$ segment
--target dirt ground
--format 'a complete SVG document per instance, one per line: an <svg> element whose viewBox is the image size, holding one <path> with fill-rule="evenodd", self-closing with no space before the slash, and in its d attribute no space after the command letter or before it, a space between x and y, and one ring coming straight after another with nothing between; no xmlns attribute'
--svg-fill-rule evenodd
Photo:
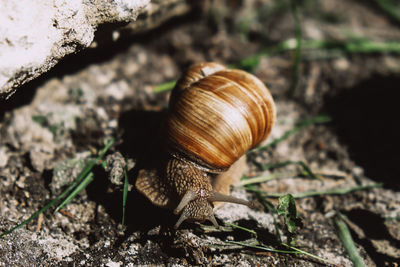
<svg viewBox="0 0 400 267"><path fill-rule="evenodd" d="M323 114L331 116L331 122L309 125L268 149L249 154L247 177L279 173L278 178L255 186L268 193L301 193L315 191L322 192L380 183L384 186L340 194L323 194L295 199L303 225L297 229L297 243L299 248L341 266L353 266L335 228L331 215L336 212L344 214L357 249L367 266L397 266L400 262L400 187L398 181L400 174L400 141L398 133L398 100L400 96L400 55L389 51L369 52L351 51L336 47L314 48L304 46L297 85L292 95L294 50L260 54L270 48L295 37L295 25L289 1L246 1L216 1L150 31L68 57L48 73L20 89L15 95L0 105L0 232L6 231L31 215L57 196L79 173L95 152L104 147L104 141L114 137L116 142L108 154L116 156L118 152L134 162L152 147L166 110L169 92L154 93L155 86L178 78L184 68L194 62L214 61L229 65L238 64L244 59L257 55L258 62L253 71L269 88L277 104L277 123L266 143L280 137L299 122ZM53 213L53 209L0 240L0 266L121 266L154 265L183 266L191 265L262 266L332 266L309 256L264 251L234 244L230 241L249 243L255 240L273 249L284 249L280 244L273 220L284 234L284 220L259 204L255 210L231 204L225 205L215 213L219 224L232 223L255 231L256 235L228 226L216 231L210 224L184 223L178 231L171 229L177 219L170 211L156 208L132 188L128 194L127 229L121 231L122 201L122 188L111 183L105 170L98 165L94 170L94 181L60 212ZM379 8L374 1L312 0L302 2L298 7L303 39L335 41L344 43L357 37L384 43L400 41L400 24ZM304 161L322 179L311 179L300 175L298 165L262 170L261 165L286 161ZM256 194L243 187L232 188L232 195L257 200ZM135 183L135 169L129 172L130 185ZM277 198L267 198L272 204L277 205Z"/></svg>

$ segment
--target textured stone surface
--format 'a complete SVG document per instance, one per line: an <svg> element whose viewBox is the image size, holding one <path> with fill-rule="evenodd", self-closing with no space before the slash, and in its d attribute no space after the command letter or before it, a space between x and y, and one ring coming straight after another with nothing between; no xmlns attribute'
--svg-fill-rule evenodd
<svg viewBox="0 0 400 267"><path fill-rule="evenodd" d="M135 20L141 10L148 4L150 0L125 0L111 1L99 0L95 1L75 0L24 0L18 1L0 0L0 98L7 98L21 85L37 77L51 68L63 57L87 47L92 43L97 26L104 23L121 22L127 22Z"/></svg>

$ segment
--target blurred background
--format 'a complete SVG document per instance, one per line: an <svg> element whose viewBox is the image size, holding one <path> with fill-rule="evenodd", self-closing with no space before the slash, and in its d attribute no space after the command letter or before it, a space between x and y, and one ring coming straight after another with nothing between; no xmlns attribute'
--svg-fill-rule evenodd
<svg viewBox="0 0 400 267"><path fill-rule="evenodd" d="M0 115L0 226L3 232L41 208L58 194L77 176L85 162L103 148L105 140L116 139L110 153L120 152L124 158L135 161L150 149L159 136L159 129L168 105L170 91L185 68L196 62L213 61L251 72L262 80L272 93L277 105L277 124L266 144L267 148L248 154L248 178L267 176L278 172L277 178L252 185L271 198L269 203L277 206L277 194L292 193L303 221L297 232L297 244L303 249L341 266L350 266L354 263L342 243L332 220L327 214L339 212L347 217L346 221L362 259L367 266L396 266L400 249L399 217L400 213L399 117L400 76L400 2L388 0L357 1L353 0L271 0L177 1L154 1L131 23L106 23L98 26L91 47L65 57L53 68L39 77L21 86L10 98L1 100ZM261 251L243 246L218 246L226 240L245 242L251 240L276 249L281 248L272 219L277 218L277 225L284 229L283 219L274 215L263 203L258 212L268 214L271 223L269 229L258 218L246 215L242 220L226 219L255 231L257 236L237 230L208 232L188 225L175 234L162 230L164 221L173 224L175 218L167 211L157 209L132 190L128 198L127 232L122 235L119 227L122 214L121 189L109 182L103 168L94 169L95 180L59 213L46 212L39 232L37 220L30 222L26 228L10 235L19 250L33 251L31 255L14 253L12 248L2 243L5 263L43 259L47 264L83 263L95 265L116 262L124 266L128 264L234 265L323 266L331 264L303 256ZM243 186L233 191L257 199L253 191ZM62 244L66 253L56 252ZM134 173L130 173L130 184L134 183Z"/></svg>

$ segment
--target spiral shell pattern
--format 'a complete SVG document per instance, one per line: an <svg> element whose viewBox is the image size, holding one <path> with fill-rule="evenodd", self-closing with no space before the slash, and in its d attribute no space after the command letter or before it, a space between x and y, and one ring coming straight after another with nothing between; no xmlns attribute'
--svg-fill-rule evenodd
<svg viewBox="0 0 400 267"><path fill-rule="evenodd" d="M276 109L271 94L264 84L253 75L241 70L233 69L226 69L223 65L211 62L194 64L186 71L175 87L171 95L165 133L168 144L194 161L209 168L223 170L228 168L247 151L257 146L268 137L276 119Z"/></svg>

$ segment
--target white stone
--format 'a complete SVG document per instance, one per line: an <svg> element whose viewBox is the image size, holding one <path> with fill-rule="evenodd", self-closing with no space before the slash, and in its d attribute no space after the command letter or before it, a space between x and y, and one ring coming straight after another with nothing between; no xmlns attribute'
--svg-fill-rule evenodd
<svg viewBox="0 0 400 267"><path fill-rule="evenodd" d="M110 1L104 0L96 1L74 0L0 0L0 98L7 98L21 85L37 77L51 68L63 57L87 47L93 42L94 35L98 25L108 22L125 22L134 21L142 9L149 4L150 0L126 0Z"/></svg>

